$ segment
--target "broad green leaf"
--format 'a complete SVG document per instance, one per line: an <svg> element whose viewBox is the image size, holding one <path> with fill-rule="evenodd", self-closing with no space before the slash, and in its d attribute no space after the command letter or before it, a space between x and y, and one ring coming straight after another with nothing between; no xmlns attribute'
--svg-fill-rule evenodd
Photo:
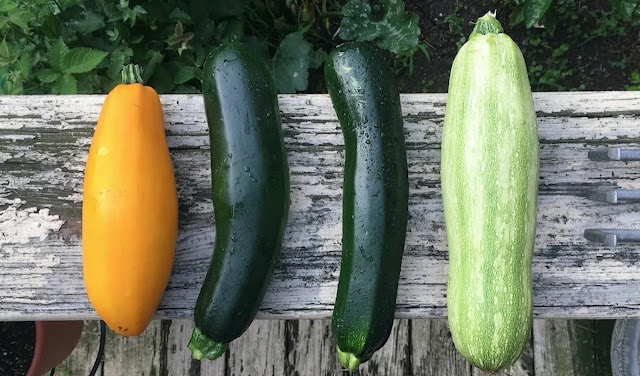
<svg viewBox="0 0 640 376"><path fill-rule="evenodd" d="M183 84L194 78L201 76L197 68L192 66L180 66L177 71L174 75L173 80L174 84L179 85Z"/></svg>
<svg viewBox="0 0 640 376"><path fill-rule="evenodd" d="M136 5L132 10L139 15L147 14L147 11L141 6L140 5Z"/></svg>
<svg viewBox="0 0 640 376"><path fill-rule="evenodd" d="M243 38L243 42L248 46L255 52L266 59L270 58L269 57L269 53L267 44L265 40L254 36L250 36Z"/></svg>
<svg viewBox="0 0 640 376"><path fill-rule="evenodd" d="M61 76L56 82L54 88L58 94L77 94L77 82L75 78L72 74L67 73Z"/></svg>
<svg viewBox="0 0 640 376"><path fill-rule="evenodd" d="M16 66L20 73L23 78L31 77L31 67L37 63L37 58L33 58L30 54L23 53L18 60Z"/></svg>
<svg viewBox="0 0 640 376"><path fill-rule="evenodd" d="M520 6L511 11L509 21L509 25L512 26L522 23L524 20L524 6Z"/></svg>
<svg viewBox="0 0 640 376"><path fill-rule="evenodd" d="M68 23L70 27L74 30L84 34L87 34L103 28L105 24L102 16L92 11L85 11L80 18L73 19Z"/></svg>
<svg viewBox="0 0 640 376"><path fill-rule="evenodd" d="M553 0L528 0L524 6L524 19L525 25L528 29L533 26L540 20L541 20L545 13L548 9L552 1Z"/></svg>
<svg viewBox="0 0 640 376"><path fill-rule="evenodd" d="M216 38L219 42L223 43L236 41L242 37L243 33L243 28L244 26L242 21L238 19L229 19L221 22L218 26L216 30Z"/></svg>
<svg viewBox="0 0 640 376"><path fill-rule="evenodd" d="M121 76L121 72L124 66L126 58L125 53L121 50L115 50L110 55L110 61L109 65L107 69L107 76L113 80L118 80Z"/></svg>
<svg viewBox="0 0 640 376"><path fill-rule="evenodd" d="M61 38L58 38L53 44L50 48L48 56L49 60L49 64L56 70L63 73L64 59L65 56L68 52L68 48Z"/></svg>
<svg viewBox="0 0 640 376"><path fill-rule="evenodd" d="M320 68L325 61L327 57L327 52L321 49L317 49L319 50L312 51L310 55L310 62L309 64L311 68L316 69Z"/></svg>
<svg viewBox="0 0 640 376"><path fill-rule="evenodd" d="M557 13L553 7L551 7L546 13L542 21L545 29L551 33L552 34L554 34L557 24L558 20Z"/></svg>
<svg viewBox="0 0 640 376"><path fill-rule="evenodd" d="M627 20L631 18L638 3L638 0L609 0L612 6L620 16Z"/></svg>
<svg viewBox="0 0 640 376"><path fill-rule="evenodd" d="M0 43L0 67L4 64L9 64L11 61L11 55L8 44L7 45L6 38L1 41Z"/></svg>
<svg viewBox="0 0 640 376"><path fill-rule="evenodd" d="M65 56L64 58L63 73L84 73L93 70L108 54L107 52L84 47L79 47L70 50Z"/></svg>
<svg viewBox="0 0 640 376"><path fill-rule="evenodd" d="M160 94L172 92L175 87L172 77L162 65L158 65L155 70L154 74L149 80L149 85L151 86Z"/></svg>
<svg viewBox="0 0 640 376"><path fill-rule="evenodd" d="M295 32L285 36L278 47L272 62L272 70L276 86L279 93L294 93L298 91L306 90L308 83L309 57L311 52L311 46L308 42L304 40L301 32Z"/></svg>
<svg viewBox="0 0 640 376"><path fill-rule="evenodd" d="M81 74L76 76L77 82L77 92L80 94L90 94L95 92L95 88L99 82L99 78L92 74Z"/></svg>
<svg viewBox="0 0 640 376"><path fill-rule="evenodd" d="M157 51L151 51L147 54L150 55L149 59L147 64L143 70L143 74L142 72L144 82L148 82L153 75L156 69L162 61L164 57L164 55Z"/></svg>
<svg viewBox="0 0 640 376"><path fill-rule="evenodd" d="M19 59L22 54L23 50L23 46L21 44L7 43L5 38L0 43L0 66L5 65L11 64L15 62Z"/></svg>
<svg viewBox="0 0 640 376"><path fill-rule="evenodd" d="M44 83L50 83L56 81L59 77L60 79L61 74L53 69L47 68L48 69L43 69L37 72L36 77L37 75L38 81L39 80Z"/></svg>
<svg viewBox="0 0 640 376"><path fill-rule="evenodd" d="M179 21L185 24L188 24L193 22L190 15L181 9L179 8L174 8L169 15L169 20L173 22L177 22Z"/></svg>
<svg viewBox="0 0 640 376"><path fill-rule="evenodd" d="M379 47L397 54L409 53L415 50L420 32L418 25L418 16L414 14L406 14L403 0L388 0L375 3L384 10L383 17L379 19L373 14L371 5L365 0L350 0L342 8L343 17L340 28L340 37L345 40L374 41Z"/></svg>
<svg viewBox="0 0 640 376"><path fill-rule="evenodd" d="M9 21L18 26L25 32L29 32L29 26L28 22L32 19L32 14L27 10L19 9L15 9L8 12L8 21Z"/></svg>
<svg viewBox="0 0 640 376"><path fill-rule="evenodd" d="M17 4L12 0L0 0L0 12L7 12L17 8Z"/></svg>
<svg viewBox="0 0 640 376"><path fill-rule="evenodd" d="M64 27L56 16L51 14L46 16L41 26L41 32L47 37L52 39L56 39L61 35L61 31Z"/></svg>

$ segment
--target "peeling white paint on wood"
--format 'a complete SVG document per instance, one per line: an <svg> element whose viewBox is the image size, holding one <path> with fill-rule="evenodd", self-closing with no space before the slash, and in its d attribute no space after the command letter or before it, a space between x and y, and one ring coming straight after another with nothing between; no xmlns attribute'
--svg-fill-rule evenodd
<svg viewBox="0 0 640 376"><path fill-rule="evenodd" d="M587 150L609 146L640 147L640 92L600 92L596 93L539 93L534 96L539 117L541 170L538 230L533 269L535 316L540 317L640 317L640 247L629 245L609 248L587 242L581 235L586 227L640 228L640 204L609 205L584 198L590 189L640 188L640 162L595 162L587 160ZM82 174L91 136L104 96L0 96L0 209L11 218L2 228L13 235L34 228L27 242L2 243L0 260L9 259L9 249L27 262L14 267L0 266L0 320L95 318L84 292L80 250ZM325 95L287 95L279 97L291 174L291 209L282 254L259 315L263 318L329 318L335 297L340 256L343 141L329 98ZM445 317L447 260L439 178L440 137L446 96L442 94L411 94L402 96L410 180L410 217L398 298L398 317ZM180 209L180 234L173 275L157 314L159 318L190 318L211 255L214 236L207 129L201 95L170 95L161 97L165 113L165 122L179 189Z"/></svg>

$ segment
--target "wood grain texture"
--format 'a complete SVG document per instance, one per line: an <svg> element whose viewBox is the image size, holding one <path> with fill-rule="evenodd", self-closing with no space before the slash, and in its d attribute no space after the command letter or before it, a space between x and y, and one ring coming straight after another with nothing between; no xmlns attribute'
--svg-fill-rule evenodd
<svg viewBox="0 0 640 376"><path fill-rule="evenodd" d="M411 359L413 376L447 376L451 375L462 376L472 376L471 366L455 349L446 319L415 319L410 321L411 333Z"/></svg>
<svg viewBox="0 0 640 376"><path fill-rule="evenodd" d="M342 374L342 369L337 357L336 350L336 343L331 332L331 319L323 319L321 320L287 320L286 325L286 340L285 344L286 350L285 371L285 375L298 376L310 375L325 376L333 376Z"/></svg>
<svg viewBox="0 0 640 376"><path fill-rule="evenodd" d="M159 320L153 320L142 334L137 337L124 337L107 330L102 372L102 376L121 376L126 375L149 376L154 376L159 375L161 366L161 348L160 344L162 327L162 322Z"/></svg>
<svg viewBox="0 0 640 376"><path fill-rule="evenodd" d="M83 331L79 343L70 355L60 365L56 366L55 375L64 376L89 375L97 356L99 345L100 333L99 320L84 321ZM100 366L96 375L102 376L102 367Z"/></svg>
<svg viewBox="0 0 640 376"><path fill-rule="evenodd" d="M154 321L141 338L127 339L110 334L103 366L106 373L98 372L97 376L149 375L149 371L157 367L157 376L215 376L238 375L265 376L274 374L288 376L348 376L348 372L342 371L335 353L335 341L331 337L331 320L257 320L240 340L232 342L229 351L217 361L193 361L186 345L193 326L192 319ZM489 376L468 364L454 349L446 319L396 320L387 344L356 372L352 376L400 375L407 376ZM495 374L495 376L604 376L610 374L608 359L599 358L603 349L598 350L592 323L578 320L535 320L532 338L520 359L510 368ZM56 375L87 375L93 364L99 340L98 321L87 321L80 343L68 359L56 368ZM613 325L611 320L606 325Z"/></svg>
<svg viewBox="0 0 640 376"><path fill-rule="evenodd" d="M411 362L409 320L395 320L389 338L383 347L374 353L373 357L367 362L360 366L357 372L353 372L352 375L357 376L374 376L378 375L395 376L405 376L411 374L412 370Z"/></svg>
<svg viewBox="0 0 640 376"><path fill-rule="evenodd" d="M640 228L640 204L607 205L585 199L588 189L640 188L640 162L594 162L587 160L587 151L597 147L612 146L639 147L640 92L602 92L598 93L543 93L535 95L540 132L541 174L537 240L533 265L535 317L640 317L640 247L629 245L609 248L587 242L581 235L586 227ZM0 320L96 318L83 289L80 250L80 215L83 167L92 133L104 96L0 96L0 287ZM263 318L329 318L335 297L340 256L343 141L329 98L324 95L280 96L284 132L291 173L291 210L282 254L259 315ZM445 94L402 95L410 184L410 217L398 298L398 318L445 317L447 260L439 181L439 143L445 103ZM168 139L175 167L180 201L180 233L173 275L158 311L157 318L191 318L197 294L204 277L213 246L214 233L207 132L201 96L190 95L162 95Z"/></svg>
<svg viewBox="0 0 640 376"><path fill-rule="evenodd" d="M535 375L598 376L611 375L610 344L614 321L572 320L555 319L553 320L534 320L534 329L535 349L534 353Z"/></svg>
<svg viewBox="0 0 640 376"><path fill-rule="evenodd" d="M201 369L201 362L193 359L187 345L191 336L194 326L193 320L184 319L182 320L162 320L160 347L160 371L159 376L181 375L184 376L199 376L202 374ZM215 373L209 372L204 375L224 375L224 367L221 372ZM216 364L218 366L225 361L221 361Z"/></svg>
<svg viewBox="0 0 640 376"><path fill-rule="evenodd" d="M241 337L233 341L229 346L229 351L225 354L226 366L226 374L234 376L252 376L256 375L267 376L279 376L285 374L285 320L255 320Z"/></svg>

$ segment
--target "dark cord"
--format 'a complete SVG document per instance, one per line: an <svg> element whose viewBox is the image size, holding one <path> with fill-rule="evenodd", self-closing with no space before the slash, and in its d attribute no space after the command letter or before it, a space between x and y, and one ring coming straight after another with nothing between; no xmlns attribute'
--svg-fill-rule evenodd
<svg viewBox="0 0 640 376"><path fill-rule="evenodd" d="M54 376L55 372L55 368L51 369L49 376Z"/></svg>
<svg viewBox="0 0 640 376"><path fill-rule="evenodd" d="M100 365L103 357L105 344L106 334L106 327L105 322L101 320L100 323L100 338L99 347L95 362L91 371L90 372L89 376L95 376Z"/></svg>

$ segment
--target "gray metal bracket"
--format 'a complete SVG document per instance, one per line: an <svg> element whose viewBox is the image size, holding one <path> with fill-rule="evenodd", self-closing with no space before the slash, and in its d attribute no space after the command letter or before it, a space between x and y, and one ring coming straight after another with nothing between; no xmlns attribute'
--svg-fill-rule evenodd
<svg viewBox="0 0 640 376"><path fill-rule="evenodd" d="M613 147L605 149L593 150L588 152L588 159L596 161L640 161L640 149L625 149Z"/></svg>
<svg viewBox="0 0 640 376"><path fill-rule="evenodd" d="M615 190L598 191L594 191L589 194L588 198L595 201L608 202L606 203L617 204L621 202L640 202L640 190L627 190L613 189Z"/></svg>
<svg viewBox="0 0 640 376"><path fill-rule="evenodd" d="M640 230L614 229L586 229L584 232L584 237L589 240L594 242L603 244L607 246L615 247L620 243L636 243L640 242Z"/></svg>

